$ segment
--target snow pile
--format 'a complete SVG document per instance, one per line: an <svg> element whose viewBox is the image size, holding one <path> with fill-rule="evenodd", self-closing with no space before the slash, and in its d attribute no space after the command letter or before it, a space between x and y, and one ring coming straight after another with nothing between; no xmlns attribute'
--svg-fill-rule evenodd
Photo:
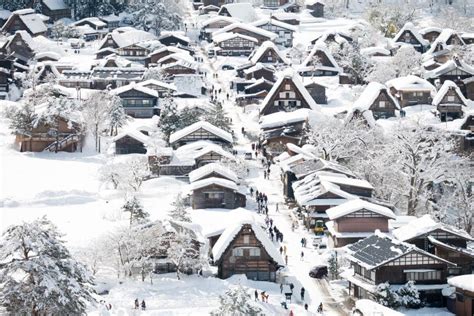
<svg viewBox="0 0 474 316"><path fill-rule="evenodd" d="M375 315L379 314L385 316L403 316L404 314L400 312L398 312L394 310L377 303L372 300L368 299L359 299L361 300L356 300L355 304L356 304L355 308L363 314L361 315Z"/></svg>
<svg viewBox="0 0 474 316"><path fill-rule="evenodd" d="M474 274L470 274L468 275L464 275L452 277L453 278L448 279L448 284L457 288L460 288L467 291L474 292Z"/></svg>

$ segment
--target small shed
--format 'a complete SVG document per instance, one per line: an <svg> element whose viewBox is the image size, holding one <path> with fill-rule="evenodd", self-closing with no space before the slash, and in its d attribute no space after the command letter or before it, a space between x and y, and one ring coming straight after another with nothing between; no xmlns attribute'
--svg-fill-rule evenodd
<svg viewBox="0 0 474 316"><path fill-rule="evenodd" d="M240 207L245 207L246 203L246 198L245 194L239 192L238 186L235 182L221 178L211 177L196 181L190 184L191 198L191 202L193 209L217 208L232 209Z"/></svg>
<svg viewBox="0 0 474 316"><path fill-rule="evenodd" d="M456 299L455 310L456 316L472 316L474 313L474 274L464 275L458 276L448 279L448 284L456 288Z"/></svg>

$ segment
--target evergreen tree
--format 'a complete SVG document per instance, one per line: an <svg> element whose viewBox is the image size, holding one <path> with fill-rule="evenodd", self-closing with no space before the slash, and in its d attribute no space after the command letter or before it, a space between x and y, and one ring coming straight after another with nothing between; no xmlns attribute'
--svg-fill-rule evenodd
<svg viewBox="0 0 474 316"><path fill-rule="evenodd" d="M400 302L399 297L396 291L392 290L389 283L385 282L386 283L381 283L377 285L376 289L373 295L374 300L378 303L384 306L391 308L397 308L400 306Z"/></svg>
<svg viewBox="0 0 474 316"><path fill-rule="evenodd" d="M191 222L185 201L185 199L180 195L182 194L178 194L175 200L172 204L173 208L169 213L169 215L172 219L183 222Z"/></svg>
<svg viewBox="0 0 474 316"><path fill-rule="evenodd" d="M251 296L247 292L241 285L236 286L238 287L231 288L226 291L224 295L219 295L220 307L216 310L211 312L211 316L229 315L234 316L253 316L261 315L262 310L258 307L252 304Z"/></svg>
<svg viewBox="0 0 474 316"><path fill-rule="evenodd" d="M397 292L400 302L400 304L404 307L413 309L414 308L418 308L422 307L422 304L420 299L418 290L415 285L415 281L408 281L407 283L400 288Z"/></svg>
<svg viewBox="0 0 474 316"><path fill-rule="evenodd" d="M193 124L199 121L200 120L200 116L198 114L196 110L188 107L186 107L179 112L179 126L178 130L184 128Z"/></svg>
<svg viewBox="0 0 474 316"><path fill-rule="evenodd" d="M144 209L140 201L134 196L132 197L127 199L122 207L123 212L129 212L130 214L129 220L130 224L130 226L132 226L134 222L139 223L147 221L149 215Z"/></svg>
<svg viewBox="0 0 474 316"><path fill-rule="evenodd" d="M337 279L339 277L340 271L340 266L338 260L337 253L335 250L331 255L329 259L328 258L329 271L333 279Z"/></svg>
<svg viewBox="0 0 474 316"><path fill-rule="evenodd" d="M32 222L11 226L4 232L0 241L0 305L11 315L78 315L85 314L87 302L94 302L93 295L94 291L92 287L93 280L86 267L72 258L68 250L65 246L57 229L49 220L44 217Z"/></svg>
<svg viewBox="0 0 474 316"><path fill-rule="evenodd" d="M205 117L205 120L213 125L222 129L228 132L232 131L231 130L230 122L229 118L225 114L224 110L220 104L216 104L212 109Z"/></svg>
<svg viewBox="0 0 474 316"><path fill-rule="evenodd" d="M162 110L160 116L160 128L166 139L168 141L171 134L175 132L179 128L180 124L180 118L178 113L177 106L172 97L166 97L162 103Z"/></svg>
<svg viewBox="0 0 474 316"><path fill-rule="evenodd" d="M110 136L115 136L118 132L118 128L121 128L126 122L128 117L125 112L122 103L121 98L116 95L112 95L110 99L109 111L108 120L108 128L110 132Z"/></svg>
<svg viewBox="0 0 474 316"><path fill-rule="evenodd" d="M13 134L20 135L31 135L37 116L34 111L34 108L32 104L25 102L21 107L17 108L11 108L6 112L6 116L10 119L10 128Z"/></svg>

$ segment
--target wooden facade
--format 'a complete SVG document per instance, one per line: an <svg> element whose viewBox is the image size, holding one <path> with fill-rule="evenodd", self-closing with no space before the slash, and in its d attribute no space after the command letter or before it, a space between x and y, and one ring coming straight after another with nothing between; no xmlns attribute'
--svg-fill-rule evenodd
<svg viewBox="0 0 474 316"><path fill-rule="evenodd" d="M150 95L135 89L131 89L129 90L118 94L122 101L122 104L127 115L138 118L150 118L154 115L159 115L160 111L158 107L158 96Z"/></svg>
<svg viewBox="0 0 474 316"><path fill-rule="evenodd" d="M311 107L307 100L303 96L300 90L296 86L292 78L290 77L285 77L280 83L276 91L272 94L267 103L261 111L260 115L266 115L278 112L290 112L302 108L311 108Z"/></svg>
<svg viewBox="0 0 474 316"><path fill-rule="evenodd" d="M253 52L255 48L257 43L253 40L245 37L235 36L235 37L224 40L215 44L220 48L217 51L217 55L226 56L249 56Z"/></svg>
<svg viewBox="0 0 474 316"><path fill-rule="evenodd" d="M11 34L15 34L18 31L27 31L30 35L35 36L42 35L46 35L47 29L46 25L44 24L39 15L35 13L31 9L32 13L22 14L12 13L7 21L6 21L1 30L3 32ZM41 28L35 28L31 29L29 25L25 23L21 17L21 15L26 15L30 17L26 20L33 19L35 24L39 23L43 24Z"/></svg>
<svg viewBox="0 0 474 316"><path fill-rule="evenodd" d="M315 82L311 82L311 83L306 85L305 88L306 88L313 99L317 104L327 104L326 89L326 87L319 84Z"/></svg>
<svg viewBox="0 0 474 316"><path fill-rule="evenodd" d="M415 50L421 53L424 53L426 48L424 44L425 43L420 42L416 36L414 35L412 30L408 29L405 29L396 40L397 43L409 44L413 46Z"/></svg>
<svg viewBox="0 0 474 316"><path fill-rule="evenodd" d="M25 64L35 56L36 52L30 47L28 42L22 36L21 32L18 32L10 39L0 48L0 52L7 56L11 56L18 59Z"/></svg>
<svg viewBox="0 0 474 316"><path fill-rule="evenodd" d="M231 146L232 144L218 135L215 134L203 128L198 128L197 130L193 131L186 135L176 140L171 143L174 147L179 147L192 142L203 140L207 140L225 146Z"/></svg>
<svg viewBox="0 0 474 316"><path fill-rule="evenodd" d="M293 45L294 26L286 22L291 28L283 26L285 22L279 21L273 18L277 23L273 22L273 24L271 20L263 24L259 24L258 27L267 31L273 32L279 36L274 40L275 44L284 46L285 47L292 47Z"/></svg>
<svg viewBox="0 0 474 316"><path fill-rule="evenodd" d="M147 48L144 47L137 44L127 46L118 48L117 51L118 55L131 60L144 60L150 52Z"/></svg>
<svg viewBox="0 0 474 316"><path fill-rule="evenodd" d="M431 104L432 100L431 91L423 89L421 90L412 90L414 89L406 90L397 90L391 86L390 93L397 98L401 107L411 106L421 104Z"/></svg>
<svg viewBox="0 0 474 316"><path fill-rule="evenodd" d="M318 1L314 2L316 3L310 5L306 5L306 6L310 11L311 9L311 14L314 18L315 17L321 18L324 17L324 5L322 2Z"/></svg>
<svg viewBox="0 0 474 316"><path fill-rule="evenodd" d="M193 210L194 209L221 208L228 209L234 209L240 207L245 207L246 203L246 199L245 195L229 188L220 185L216 183L205 187L193 190L192 197L191 196Z"/></svg>
<svg viewBox="0 0 474 316"><path fill-rule="evenodd" d="M51 19L48 21L52 22L65 18L71 18L71 9L66 6L63 1L58 1L61 6L57 7L54 7L54 1L52 6L50 3L52 1L46 1L42 0L41 13L49 17Z"/></svg>
<svg viewBox="0 0 474 316"><path fill-rule="evenodd" d="M437 39L441 32L440 30L433 30L426 32L422 34L422 36L423 38L431 43L432 43Z"/></svg>
<svg viewBox="0 0 474 316"><path fill-rule="evenodd" d="M442 122L455 119L462 118L464 113L463 109L466 105L453 87L450 87L446 92L441 101L437 105L437 109L440 114L440 118Z"/></svg>
<svg viewBox="0 0 474 316"><path fill-rule="evenodd" d="M216 263L218 267L218 277L224 279L228 278L236 274L245 274L249 280L276 282L276 272L279 268L278 263L274 261L254 232L251 225L244 224L233 240L232 240L222 256Z"/></svg>
<svg viewBox="0 0 474 316"><path fill-rule="evenodd" d="M273 82L275 79L275 70L271 68L263 67L259 68L251 68L246 71L244 71L244 75L246 80L257 79L257 80L262 78L266 80L267 81Z"/></svg>
<svg viewBox="0 0 474 316"><path fill-rule="evenodd" d="M383 88L380 92L378 96L370 106L369 108L372 112L375 119L395 117L395 112L398 108L395 102L389 95L387 90Z"/></svg>
<svg viewBox="0 0 474 316"><path fill-rule="evenodd" d="M255 60L251 59L256 63L260 63L279 64L284 64L285 62L275 50L273 47L268 47L261 55L258 59Z"/></svg>
<svg viewBox="0 0 474 316"><path fill-rule="evenodd" d="M166 46L178 46L176 45L185 46L189 46L189 42L186 40L178 36L176 36L172 34L165 34L167 35L163 35L158 39L160 43Z"/></svg>
<svg viewBox="0 0 474 316"><path fill-rule="evenodd" d="M147 150L144 143L128 135L125 135L125 136L115 141L115 152L117 155L126 154L144 154L148 151Z"/></svg>

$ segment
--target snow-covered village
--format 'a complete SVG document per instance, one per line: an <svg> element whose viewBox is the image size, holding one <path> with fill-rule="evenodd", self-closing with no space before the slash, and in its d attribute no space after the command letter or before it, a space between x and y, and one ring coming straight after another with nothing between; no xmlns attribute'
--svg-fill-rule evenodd
<svg viewBox="0 0 474 316"><path fill-rule="evenodd" d="M0 0L0 315L69 316L207 315L220 316L267 315L271 316L340 315L363 316L474 316L474 0Z"/></svg>

